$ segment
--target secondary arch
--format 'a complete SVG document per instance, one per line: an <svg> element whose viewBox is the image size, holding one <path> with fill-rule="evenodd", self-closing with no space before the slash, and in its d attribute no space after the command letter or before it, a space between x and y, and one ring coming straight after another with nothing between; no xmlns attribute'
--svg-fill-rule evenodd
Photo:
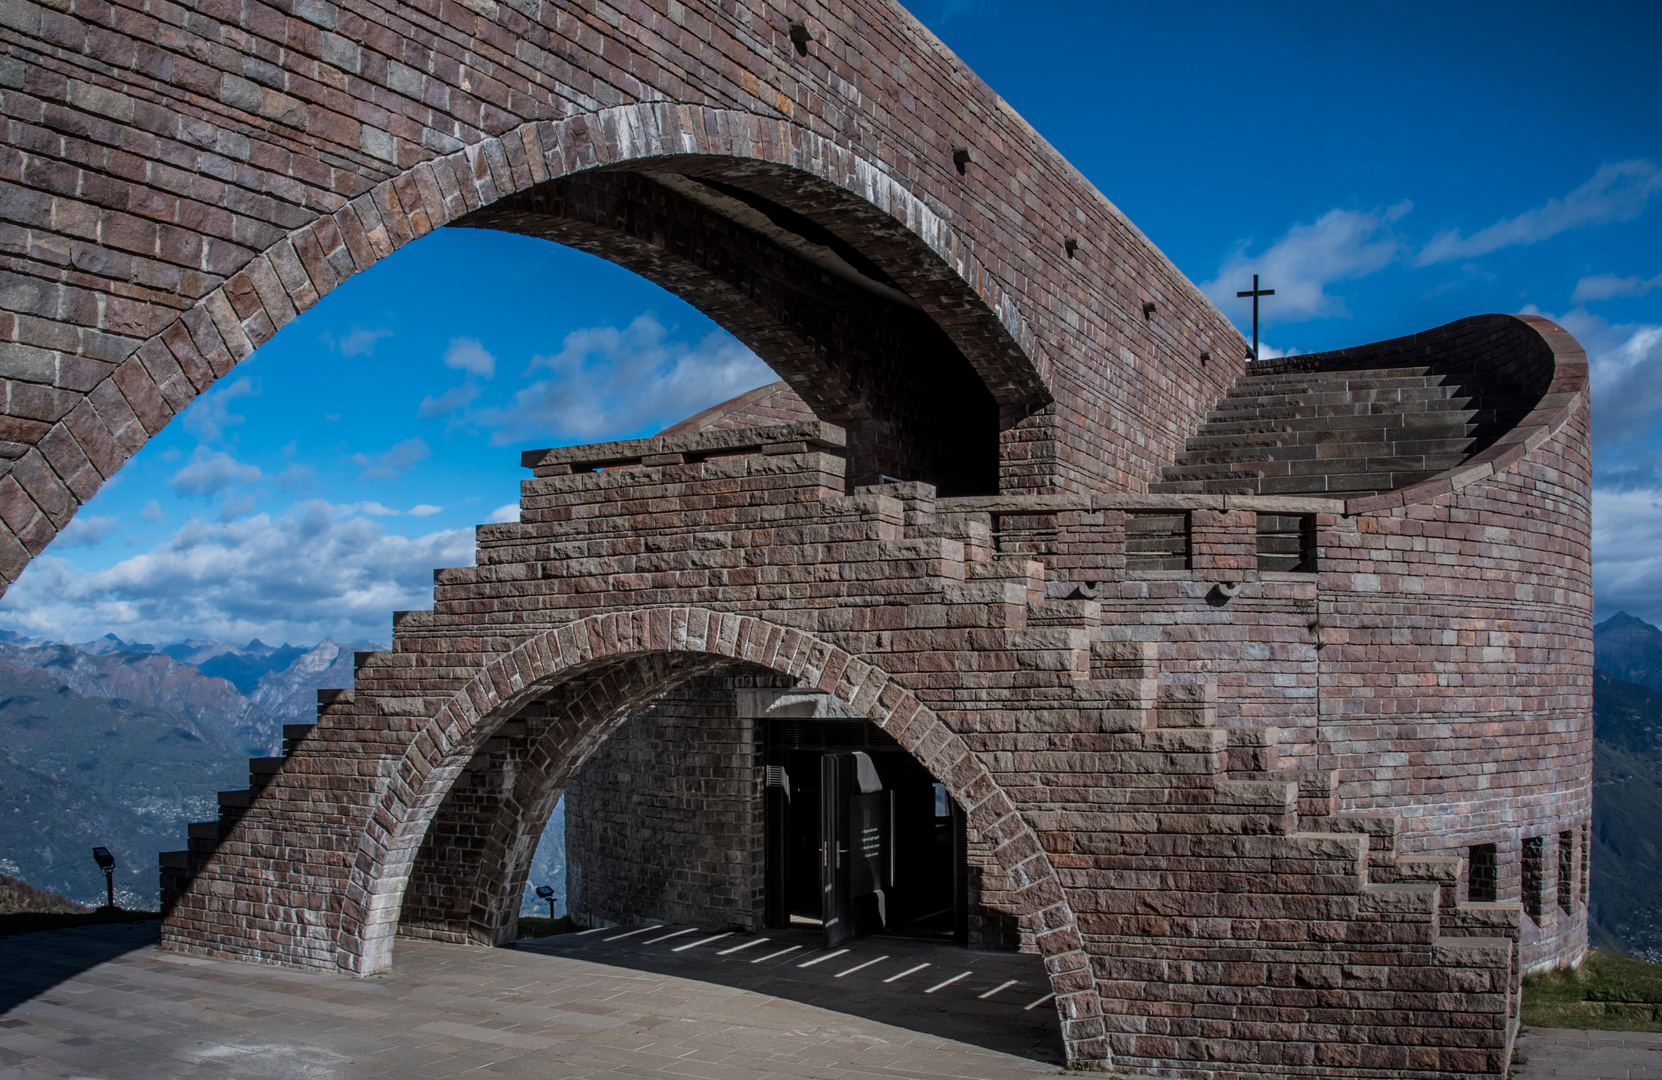
<svg viewBox="0 0 1662 1080"><path fill-rule="evenodd" d="M985 764L941 718L883 671L818 637L752 616L692 608L663 608L593 616L535 634L484 665L424 722L389 769L358 846L338 931L337 964L348 972L369 973L389 966L404 897L420 846L458 779L504 723L520 714L527 704L569 685L565 716L543 732L541 770L568 779L591 750L634 709L695 674L738 662L786 676L799 685L829 693L881 728L944 784L1014 884L1017 910L1032 923L1066 1023L1100 1015L1100 1004L1077 924L1054 867L1033 830ZM506 838L522 833L503 829L496 856L504 867L515 863ZM492 925L490 912L480 912L482 929ZM377 703L394 714L398 705ZM503 814L534 808L512 806Z"/></svg>

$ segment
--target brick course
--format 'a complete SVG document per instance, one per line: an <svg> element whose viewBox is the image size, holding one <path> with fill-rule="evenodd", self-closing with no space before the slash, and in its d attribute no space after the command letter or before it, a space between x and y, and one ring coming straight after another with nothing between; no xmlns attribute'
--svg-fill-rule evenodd
<svg viewBox="0 0 1662 1080"><path fill-rule="evenodd" d="M579 765L624 718L687 681L739 663L835 694L914 753L967 811L1053 978L1070 1057L1192 1076L1502 1077L1523 968L1576 961L1585 947L1585 892L1558 906L1560 876L1585 881L1590 686L1589 467L1585 358L1567 334L1538 317L1487 316L1298 367L1411 366L1434 352L1521 392L1452 464L1393 429L1362 473L1253 467L1253 489L1151 491L1151 484L1212 483L1201 427L1245 372L1242 337L1134 227L924 29L889 0L587 3L205 0L188 8L113 0L4 0L0 29L0 578L11 582L113 473L191 400L350 276L445 224L513 228L577 244L662 281L730 326L789 382L813 420L779 397L772 422L531 455L520 522L480 527L477 565L438 571L433 611L397 615L392 650L362 658L356 690L332 695L282 759L265 759L166 865L171 947L363 972L386 965L396 931L487 944L510 932L531 844ZM1258 569L1258 516L1308 520L1317 548L1314 574ZM1496 847L1498 901L1465 900L1461 856L1486 843ZM1523 914L1523 841L1541 837L1541 912ZM964 422L917 397L937 386Z"/></svg>
<svg viewBox="0 0 1662 1080"><path fill-rule="evenodd" d="M1585 865L1586 776L1585 407L1569 401L1561 424L1512 465L1415 503L1357 512L1346 502L1247 495L939 496L929 484L844 488L844 432L820 421L684 432L628 442L527 453L519 522L480 527L476 565L436 572L435 609L397 617L392 651L363 657L355 690L336 695L261 792L177 883L165 938L174 948L363 971L384 967L396 932L486 943L507 938L533 847L555 799L596 745L650 700L690 705L714 689L690 680L736 664L830 694L882 727L944 783L996 860L1005 901L1052 972L1070 1057L1197 1076L1445 1077L1504 1074L1524 968L1573 961L1585 950L1585 898L1523 910L1522 840L1568 832ZM1257 514L1314 517L1318 573L1256 570ZM1184 569L1139 570L1126 554L1126 516L1175 510L1188 527ZM1498 845L1499 899L1471 901L1462 881L1466 845ZM1546 895L1572 866L1530 866ZM1559 338L1560 376L1584 362Z"/></svg>

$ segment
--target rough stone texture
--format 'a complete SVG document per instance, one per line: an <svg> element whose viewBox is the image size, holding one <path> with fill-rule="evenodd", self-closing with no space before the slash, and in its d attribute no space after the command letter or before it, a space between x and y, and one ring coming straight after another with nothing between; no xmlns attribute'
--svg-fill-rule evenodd
<svg viewBox="0 0 1662 1080"><path fill-rule="evenodd" d="M1586 408L1567 400L1562 421L1510 464L1411 503L1368 510L1329 500L1210 494L940 497L929 484L844 488L843 432L819 422L702 431L527 454L520 522L480 526L476 566L437 571L434 611L398 615L391 652L363 656L355 691L331 693L316 727L275 768L238 823L222 825L176 881L166 943L193 951L367 971L386 966L395 932L489 943L510 936L531 853L555 800L593 748L643 705L721 666L826 692L883 728L945 784L990 848L1051 975L1071 1057L1196 1076L1445 1077L1504 1074L1523 967L1574 960L1585 947L1585 900L1522 914L1522 839L1570 832L1571 861L1585 860L1587 717ZM1256 570L1258 513L1314 517L1317 573ZM1185 569L1137 570L1126 553L1126 515L1178 514ZM1500 846L1500 902L1463 900L1463 845ZM1555 381L1586 369L1578 349L1549 323L1523 324L1552 346Z"/></svg>
<svg viewBox="0 0 1662 1080"><path fill-rule="evenodd" d="M467 942L504 938L540 826L584 759L623 718L687 680L738 663L833 693L892 734L947 786L989 846L1052 977L1070 1056L1192 1076L1502 1076L1513 990L1523 967L1574 961L1585 946L1585 895L1558 906L1557 876L1584 871L1590 746L1589 464L1585 358L1567 334L1539 317L1485 316L1315 364L1411 368L1434 351L1523 394L1450 465L1393 433L1337 498L1150 489L1244 373L1242 338L1152 245L935 39L890 0L466 3L2 0L0 84L0 578L11 582L116 470L204 389L351 275L444 224L514 229L579 245L665 283L749 342L815 414L530 456L520 522L481 527L477 566L438 571L434 611L399 615L390 652L363 657L356 690L329 695L316 728L288 732L288 756L251 762L251 784L166 861L171 947L362 972L386 965L397 929ZM1309 523L1316 572L1259 569L1258 515ZM1498 850L1498 903L1464 902L1455 857L1488 842ZM1521 913L1524 839L1540 844L1540 917Z"/></svg>
<svg viewBox="0 0 1662 1080"><path fill-rule="evenodd" d="M649 918L700 926L760 931L764 928L765 835L762 798L765 775L758 724L738 708L736 683L760 681L717 674L685 682L627 720L589 759L566 793L567 888L572 916L583 926L619 925Z"/></svg>
<svg viewBox="0 0 1662 1080"><path fill-rule="evenodd" d="M662 280L733 328L816 406L848 413L857 481L870 464L953 490L1133 490L1150 481L1241 368L1241 336L1121 215L929 33L890 0L786 6L659 0L615 7L560 0L529 7L484 2L423 7L379 0L153 8L125 0L7 0L2 50L16 65L0 93L9 132L0 156L0 395L0 459L17 481L0 481L0 576L9 582L119 466L198 394L349 276L436 228L461 221L559 236ZM978 419L934 434L974 443L972 455L946 455L913 428L938 422L918 407L897 349L917 348ZM894 314L894 337L857 327L819 339L838 304ZM739 278L714 254L725 248L760 260ZM791 313L787 297L807 294L822 310ZM811 33L800 51L788 33L794 20Z"/></svg>

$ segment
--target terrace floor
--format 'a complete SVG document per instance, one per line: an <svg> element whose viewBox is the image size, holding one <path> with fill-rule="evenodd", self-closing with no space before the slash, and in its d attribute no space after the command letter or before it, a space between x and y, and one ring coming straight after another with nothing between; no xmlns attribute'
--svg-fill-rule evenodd
<svg viewBox="0 0 1662 1080"><path fill-rule="evenodd" d="M541 939L497 950L400 940L390 974L358 979L178 955L157 949L155 922L48 931L0 938L0 1078L287 1080L554 1076L576 1080L898 1080L1013 1080L1059 1072L1057 1024L1036 959L876 937L850 944L846 953L817 949L807 933L722 936L688 927L651 925ZM1520 1039L1518 1080L1662 1078L1662 1034L1534 1029Z"/></svg>
<svg viewBox="0 0 1662 1080"><path fill-rule="evenodd" d="M165 1077L252 1080L419 1077L706 1078L965 1078L1003 1080L1057 1073L1060 1045L1050 1003L1023 1009L1046 992L1036 960L906 942L834 956L804 946L755 965L749 961L792 943L716 955L753 938L749 934L673 952L711 935L669 927L607 942L618 931L530 943L531 948L485 949L406 940L398 943L392 973L358 979L186 956L157 949L154 922L23 934L0 940L0 1078L67 1077L103 1080ZM923 962L931 965L893 983L884 979ZM848 969L880 954L891 958L850 973ZM726 973L695 981L702 967Z"/></svg>

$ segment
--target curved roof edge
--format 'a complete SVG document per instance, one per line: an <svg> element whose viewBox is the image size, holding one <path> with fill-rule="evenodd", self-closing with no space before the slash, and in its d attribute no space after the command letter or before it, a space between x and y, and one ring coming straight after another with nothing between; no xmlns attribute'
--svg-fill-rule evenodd
<svg viewBox="0 0 1662 1080"><path fill-rule="evenodd" d="M1541 362L1534 371L1516 372L1540 389L1541 395L1529 413L1491 444L1453 468L1431 478L1401 489L1345 500L1345 514L1354 516L1422 503L1463 490L1473 484L1508 471L1521 460L1556 436L1588 401L1589 377L1586 351L1569 332L1547 318L1527 314L1492 314L1471 317L1416 335L1357 348L1297 358L1308 362L1329 363L1336 367L1390 347L1412 346L1422 339L1428 346L1433 337L1491 322L1498 330L1516 324L1535 336L1542 348Z"/></svg>

